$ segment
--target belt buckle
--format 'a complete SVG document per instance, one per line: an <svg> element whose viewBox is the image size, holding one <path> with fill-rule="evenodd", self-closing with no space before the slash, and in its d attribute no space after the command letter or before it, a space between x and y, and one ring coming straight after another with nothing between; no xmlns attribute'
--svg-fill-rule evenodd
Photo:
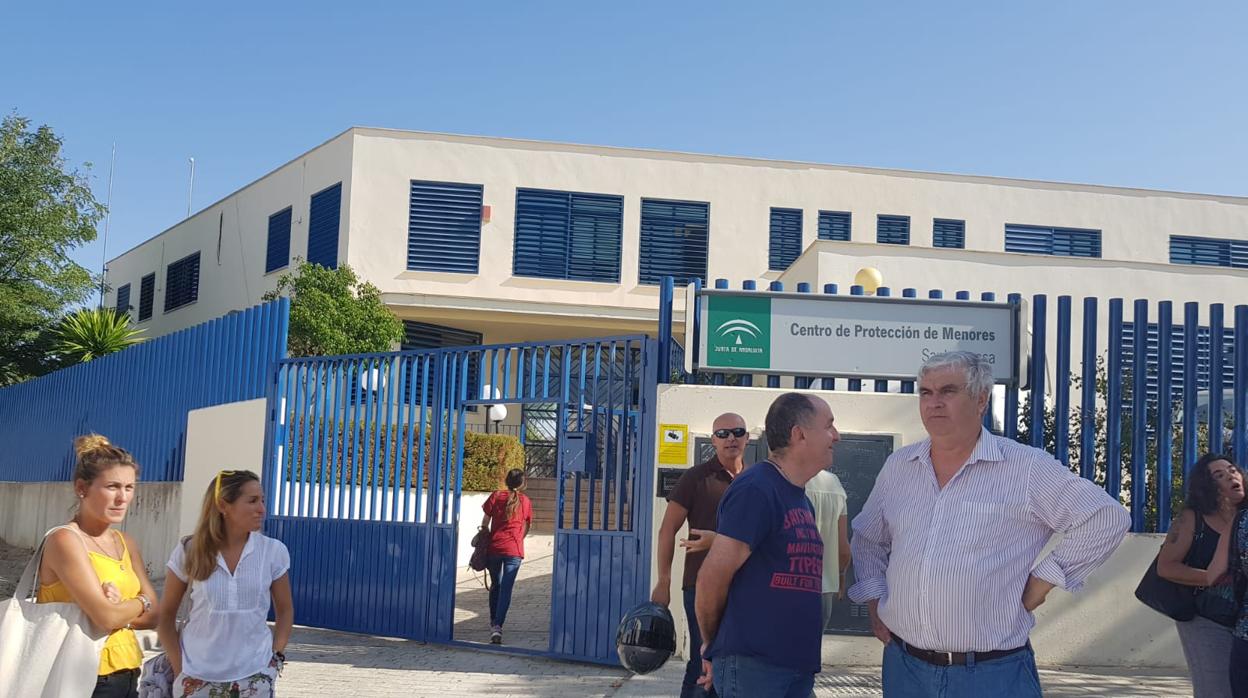
<svg viewBox="0 0 1248 698"><path fill-rule="evenodd" d="M945 660L944 666L953 666L953 652L943 652L938 654L943 656Z"/></svg>

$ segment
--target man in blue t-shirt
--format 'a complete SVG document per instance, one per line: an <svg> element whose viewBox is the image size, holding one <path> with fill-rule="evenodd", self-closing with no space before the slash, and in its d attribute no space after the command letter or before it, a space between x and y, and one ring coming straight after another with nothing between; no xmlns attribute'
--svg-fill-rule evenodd
<svg viewBox="0 0 1248 698"><path fill-rule="evenodd" d="M696 587L696 615L704 640L704 686L713 685L721 698L810 698L815 674L820 670L823 545L803 485L832 462L832 448L839 439L830 407L824 400L800 393L786 393L775 400L766 415L765 428L771 458L747 469L729 486L719 505L717 534L698 577Z"/></svg>

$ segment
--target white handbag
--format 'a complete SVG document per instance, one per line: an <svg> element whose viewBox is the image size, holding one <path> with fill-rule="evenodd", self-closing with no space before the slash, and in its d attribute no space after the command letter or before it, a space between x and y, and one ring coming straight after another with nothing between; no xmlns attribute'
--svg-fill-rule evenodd
<svg viewBox="0 0 1248 698"><path fill-rule="evenodd" d="M13 598L0 602L0 698L89 698L96 687L101 653L108 634L95 628L83 610L75 603L37 603L33 600L37 589L38 571L48 536L62 526L48 531L17 585Z"/></svg>

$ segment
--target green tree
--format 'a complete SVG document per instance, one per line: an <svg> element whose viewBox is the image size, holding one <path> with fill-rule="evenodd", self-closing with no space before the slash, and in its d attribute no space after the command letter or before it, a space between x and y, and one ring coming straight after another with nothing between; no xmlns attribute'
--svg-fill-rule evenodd
<svg viewBox="0 0 1248 698"><path fill-rule="evenodd" d="M389 351L403 338L403 325L381 300L380 291L370 283L361 281L347 264L332 270L303 261L294 273L281 275L275 291L265 294L264 300L273 300L284 294L290 297L290 315L288 349L292 356L322 356Z"/></svg>
<svg viewBox="0 0 1248 698"><path fill-rule="evenodd" d="M96 237L96 225L104 214L104 207L94 199L87 180L88 163L80 170L70 167L61 153L62 141L47 125L32 129L28 119L13 114L0 121L0 386L39 376L59 366L57 356L48 352L54 340L52 331L67 308L86 302L95 288L91 273L70 258L71 251Z"/></svg>
<svg viewBox="0 0 1248 698"><path fill-rule="evenodd" d="M126 348L138 342L142 331L131 327L129 315L110 308L82 309L66 317L56 331L58 339L56 349L67 359L77 362L85 362Z"/></svg>

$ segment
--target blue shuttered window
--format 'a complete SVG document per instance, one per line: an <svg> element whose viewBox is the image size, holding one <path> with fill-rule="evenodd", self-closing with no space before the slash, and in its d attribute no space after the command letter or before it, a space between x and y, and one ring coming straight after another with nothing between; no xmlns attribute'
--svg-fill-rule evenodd
<svg viewBox="0 0 1248 698"><path fill-rule="evenodd" d="M828 211L819 211L818 218L818 239L823 240L847 241L851 240L851 216L850 212Z"/></svg>
<svg viewBox="0 0 1248 698"><path fill-rule="evenodd" d="M434 271L475 274L479 271L479 257L482 220L483 186L479 184L451 183L413 180L410 184L407 270Z"/></svg>
<svg viewBox="0 0 1248 698"><path fill-rule="evenodd" d="M164 311L167 312L197 301L198 293L200 262L200 253L196 252L168 265L166 274Z"/></svg>
<svg viewBox="0 0 1248 698"><path fill-rule="evenodd" d="M1237 268L1248 268L1248 240L1238 240L1185 236L1170 236L1170 262L1178 264L1218 266Z"/></svg>
<svg viewBox="0 0 1248 698"><path fill-rule="evenodd" d="M476 332L432 324L412 321L404 321L404 337L401 344L402 351L468 346L477 346L482 344L483 335Z"/></svg>
<svg viewBox="0 0 1248 698"><path fill-rule="evenodd" d="M115 309L118 314L128 313L130 309L130 301L131 285L127 283L118 288L116 299Z"/></svg>
<svg viewBox="0 0 1248 698"><path fill-rule="evenodd" d="M1005 229L1005 251L1048 255L1097 258L1101 257L1101 231L1097 230L1006 224Z"/></svg>
<svg viewBox="0 0 1248 698"><path fill-rule="evenodd" d="M769 270L785 270L798 258L802 248L802 209L778 208L772 207L770 211L769 260Z"/></svg>
<svg viewBox="0 0 1248 698"><path fill-rule="evenodd" d="M155 272L142 277L140 285L140 293L139 302L138 321L144 321L150 318L153 313L155 282Z"/></svg>
<svg viewBox="0 0 1248 698"><path fill-rule="evenodd" d="M617 283L620 277L623 196L592 194L517 188L516 203L513 273L520 276Z"/></svg>
<svg viewBox="0 0 1248 698"><path fill-rule="evenodd" d="M288 266L290 257L290 239L292 215L292 207L287 208L269 217L265 273L269 273Z"/></svg>
<svg viewBox="0 0 1248 698"><path fill-rule="evenodd" d="M1185 326L1179 325L1171 327L1171 363L1169 369L1172 388L1172 405L1181 405L1185 383L1184 370L1187 359L1185 352ZM1159 393L1159 326L1155 323L1149 323L1145 340L1146 378L1146 398L1150 406L1156 406ZM1209 327L1197 327L1196 346L1196 389L1201 392L1210 390L1212 383L1212 336ZM1223 335L1222 364L1222 388L1226 393L1234 389L1234 337L1232 331ZM1124 373L1133 371L1135 338L1135 327L1133 322L1124 322L1122 329L1121 342ZM1132 398L1124 393L1122 406L1129 412L1132 407ZM1226 407L1231 407L1228 400Z"/></svg>
<svg viewBox="0 0 1248 698"><path fill-rule="evenodd" d="M482 333L428 323L404 320L404 337L401 343L401 349L405 351L477 346L483 344L483 337ZM475 399L482 394L480 362L473 361L467 366L466 387L468 398ZM422 373L423 366L419 362L415 362L408 374L404 391L404 395L413 395L410 382L415 378L423 384L437 379L431 376L426 377ZM430 403L435 391L426 387L424 394L426 405ZM475 412L477 407L466 408Z"/></svg>
<svg viewBox="0 0 1248 698"><path fill-rule="evenodd" d="M313 195L310 202L307 261L332 270L338 267L339 234L342 186L340 182Z"/></svg>
<svg viewBox="0 0 1248 698"><path fill-rule="evenodd" d="M950 219L933 219L933 247L964 249L965 245L965 221Z"/></svg>
<svg viewBox="0 0 1248 698"><path fill-rule="evenodd" d="M659 284L663 276L672 275L677 285L687 284L696 279L706 281L709 237L709 203L653 199L642 199L639 258L639 282L643 284Z"/></svg>
<svg viewBox="0 0 1248 698"><path fill-rule="evenodd" d="M885 244L908 245L910 241L909 237L910 229L910 216L886 215L877 215L877 243Z"/></svg>

